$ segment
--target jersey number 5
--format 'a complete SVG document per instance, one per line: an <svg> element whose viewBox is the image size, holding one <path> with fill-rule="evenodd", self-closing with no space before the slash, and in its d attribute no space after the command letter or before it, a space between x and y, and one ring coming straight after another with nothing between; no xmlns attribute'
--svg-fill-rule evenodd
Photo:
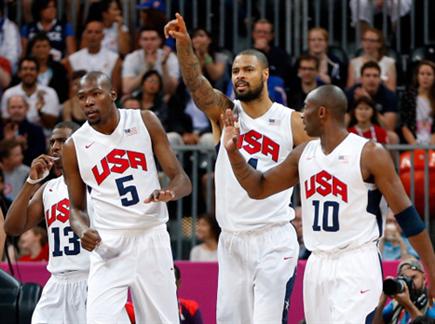
<svg viewBox="0 0 435 324"><path fill-rule="evenodd" d="M312 227L313 231L320 231L322 230L328 232L335 232L339 230L339 223L338 219L339 211L339 203L332 201L325 201L322 207L323 211L321 225L319 220L320 208L320 200L313 200L314 212L314 223ZM332 214L332 219L329 218Z"/></svg>
<svg viewBox="0 0 435 324"><path fill-rule="evenodd" d="M139 198L137 190L135 186L133 185L126 185L126 182L129 181L133 180L133 176L132 175L124 177L115 180L119 193L121 197L130 194L130 197L127 197L121 198L121 202L123 206L130 206L134 205L139 202Z"/></svg>

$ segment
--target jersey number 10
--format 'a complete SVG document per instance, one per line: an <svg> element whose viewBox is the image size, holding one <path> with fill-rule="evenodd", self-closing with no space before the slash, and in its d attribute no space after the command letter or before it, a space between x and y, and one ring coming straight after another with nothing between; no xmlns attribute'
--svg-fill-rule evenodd
<svg viewBox="0 0 435 324"><path fill-rule="evenodd" d="M314 207L314 222L312 227L313 231L320 231L322 230L328 232L335 232L339 230L339 222L338 218L339 214L339 203L334 201L324 201L322 208L323 210L321 218L321 225L319 217L320 213L320 200L313 200L312 203ZM330 218L332 214L332 220Z"/></svg>

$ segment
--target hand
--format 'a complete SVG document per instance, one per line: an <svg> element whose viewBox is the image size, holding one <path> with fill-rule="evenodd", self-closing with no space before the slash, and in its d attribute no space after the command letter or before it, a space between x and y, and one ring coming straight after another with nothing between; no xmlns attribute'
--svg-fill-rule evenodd
<svg viewBox="0 0 435 324"><path fill-rule="evenodd" d="M3 131L4 139L8 140L14 138L18 133L18 124L13 122L8 122L4 127Z"/></svg>
<svg viewBox="0 0 435 324"><path fill-rule="evenodd" d="M402 306L406 308L407 307L410 305L412 305L412 302L409 295L409 290L406 284L404 286L404 291L393 296L394 299Z"/></svg>
<svg viewBox="0 0 435 324"><path fill-rule="evenodd" d="M44 96L46 93L45 91L39 90L37 93L37 97L36 108L38 112L38 113L42 112L42 109L45 105L45 101Z"/></svg>
<svg viewBox="0 0 435 324"><path fill-rule="evenodd" d="M154 190L151 195L144 200L144 203L157 202L167 202L175 198L175 195L174 191L170 190Z"/></svg>
<svg viewBox="0 0 435 324"><path fill-rule="evenodd" d="M57 158L43 154L42 154L32 161L30 170L29 175L32 180L37 180L43 178L47 176L54 163L54 162Z"/></svg>
<svg viewBox="0 0 435 324"><path fill-rule="evenodd" d="M122 15L118 15L115 19L115 20L118 24L118 28L122 28L123 24L124 24L124 20Z"/></svg>
<svg viewBox="0 0 435 324"><path fill-rule="evenodd" d="M194 145L198 143L199 139L199 135L195 133L184 133L182 136L184 144L189 145Z"/></svg>
<svg viewBox="0 0 435 324"><path fill-rule="evenodd" d="M364 89L361 87L359 87L355 89L354 95L354 99L357 100L361 97L366 97L371 98L370 94Z"/></svg>
<svg viewBox="0 0 435 324"><path fill-rule="evenodd" d="M80 236L81 246L85 249L92 252L101 241L101 238L96 230L92 228L87 228L82 232Z"/></svg>
<svg viewBox="0 0 435 324"><path fill-rule="evenodd" d="M229 152L235 152L238 148L238 142L240 131L237 120L233 113L231 109L226 109L225 113L221 115L221 122L223 126L224 134L223 142L226 150Z"/></svg>
<svg viewBox="0 0 435 324"><path fill-rule="evenodd" d="M164 29L165 37L167 38L170 36L174 38L177 42L184 43L190 43L190 37L187 31L186 25L183 17L178 13L175 14L176 18L170 21L165 25Z"/></svg>

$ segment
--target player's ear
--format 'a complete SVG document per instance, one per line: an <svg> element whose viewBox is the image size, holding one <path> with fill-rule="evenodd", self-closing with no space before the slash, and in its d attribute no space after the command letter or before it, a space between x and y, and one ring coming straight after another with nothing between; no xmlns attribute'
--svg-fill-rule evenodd
<svg viewBox="0 0 435 324"><path fill-rule="evenodd" d="M117 97L117 93L113 88L110 92L111 97L113 101L116 101Z"/></svg>
<svg viewBox="0 0 435 324"><path fill-rule="evenodd" d="M327 111L326 107L324 106L320 106L319 109L319 117L321 118L325 118Z"/></svg>

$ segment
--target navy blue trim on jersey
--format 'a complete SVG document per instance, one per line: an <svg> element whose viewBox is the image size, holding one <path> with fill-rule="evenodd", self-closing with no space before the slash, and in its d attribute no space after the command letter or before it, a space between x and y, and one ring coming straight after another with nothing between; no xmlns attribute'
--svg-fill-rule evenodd
<svg viewBox="0 0 435 324"><path fill-rule="evenodd" d="M383 233L383 229L382 214L380 208L380 202L382 198L382 193L377 189L373 190L369 190L368 193L368 199L366 211L376 216L376 219L379 231L379 237L381 237Z"/></svg>
<svg viewBox="0 0 435 324"><path fill-rule="evenodd" d="M376 308L366 316L365 321L364 323L367 324L372 324L373 322L374 317L376 309Z"/></svg>
<svg viewBox="0 0 435 324"><path fill-rule="evenodd" d="M413 205L412 205L407 208L399 213L395 215L397 222L400 226L402 230L405 237L408 237L416 235L420 233L425 229L425 225L417 211Z"/></svg>
<svg viewBox="0 0 435 324"><path fill-rule="evenodd" d="M290 306L290 300L291 294L293 290L296 276L297 267L295 267L293 275L287 282L286 287L286 289L284 301L284 305L282 317L282 324L287 324L288 322L288 314Z"/></svg>

